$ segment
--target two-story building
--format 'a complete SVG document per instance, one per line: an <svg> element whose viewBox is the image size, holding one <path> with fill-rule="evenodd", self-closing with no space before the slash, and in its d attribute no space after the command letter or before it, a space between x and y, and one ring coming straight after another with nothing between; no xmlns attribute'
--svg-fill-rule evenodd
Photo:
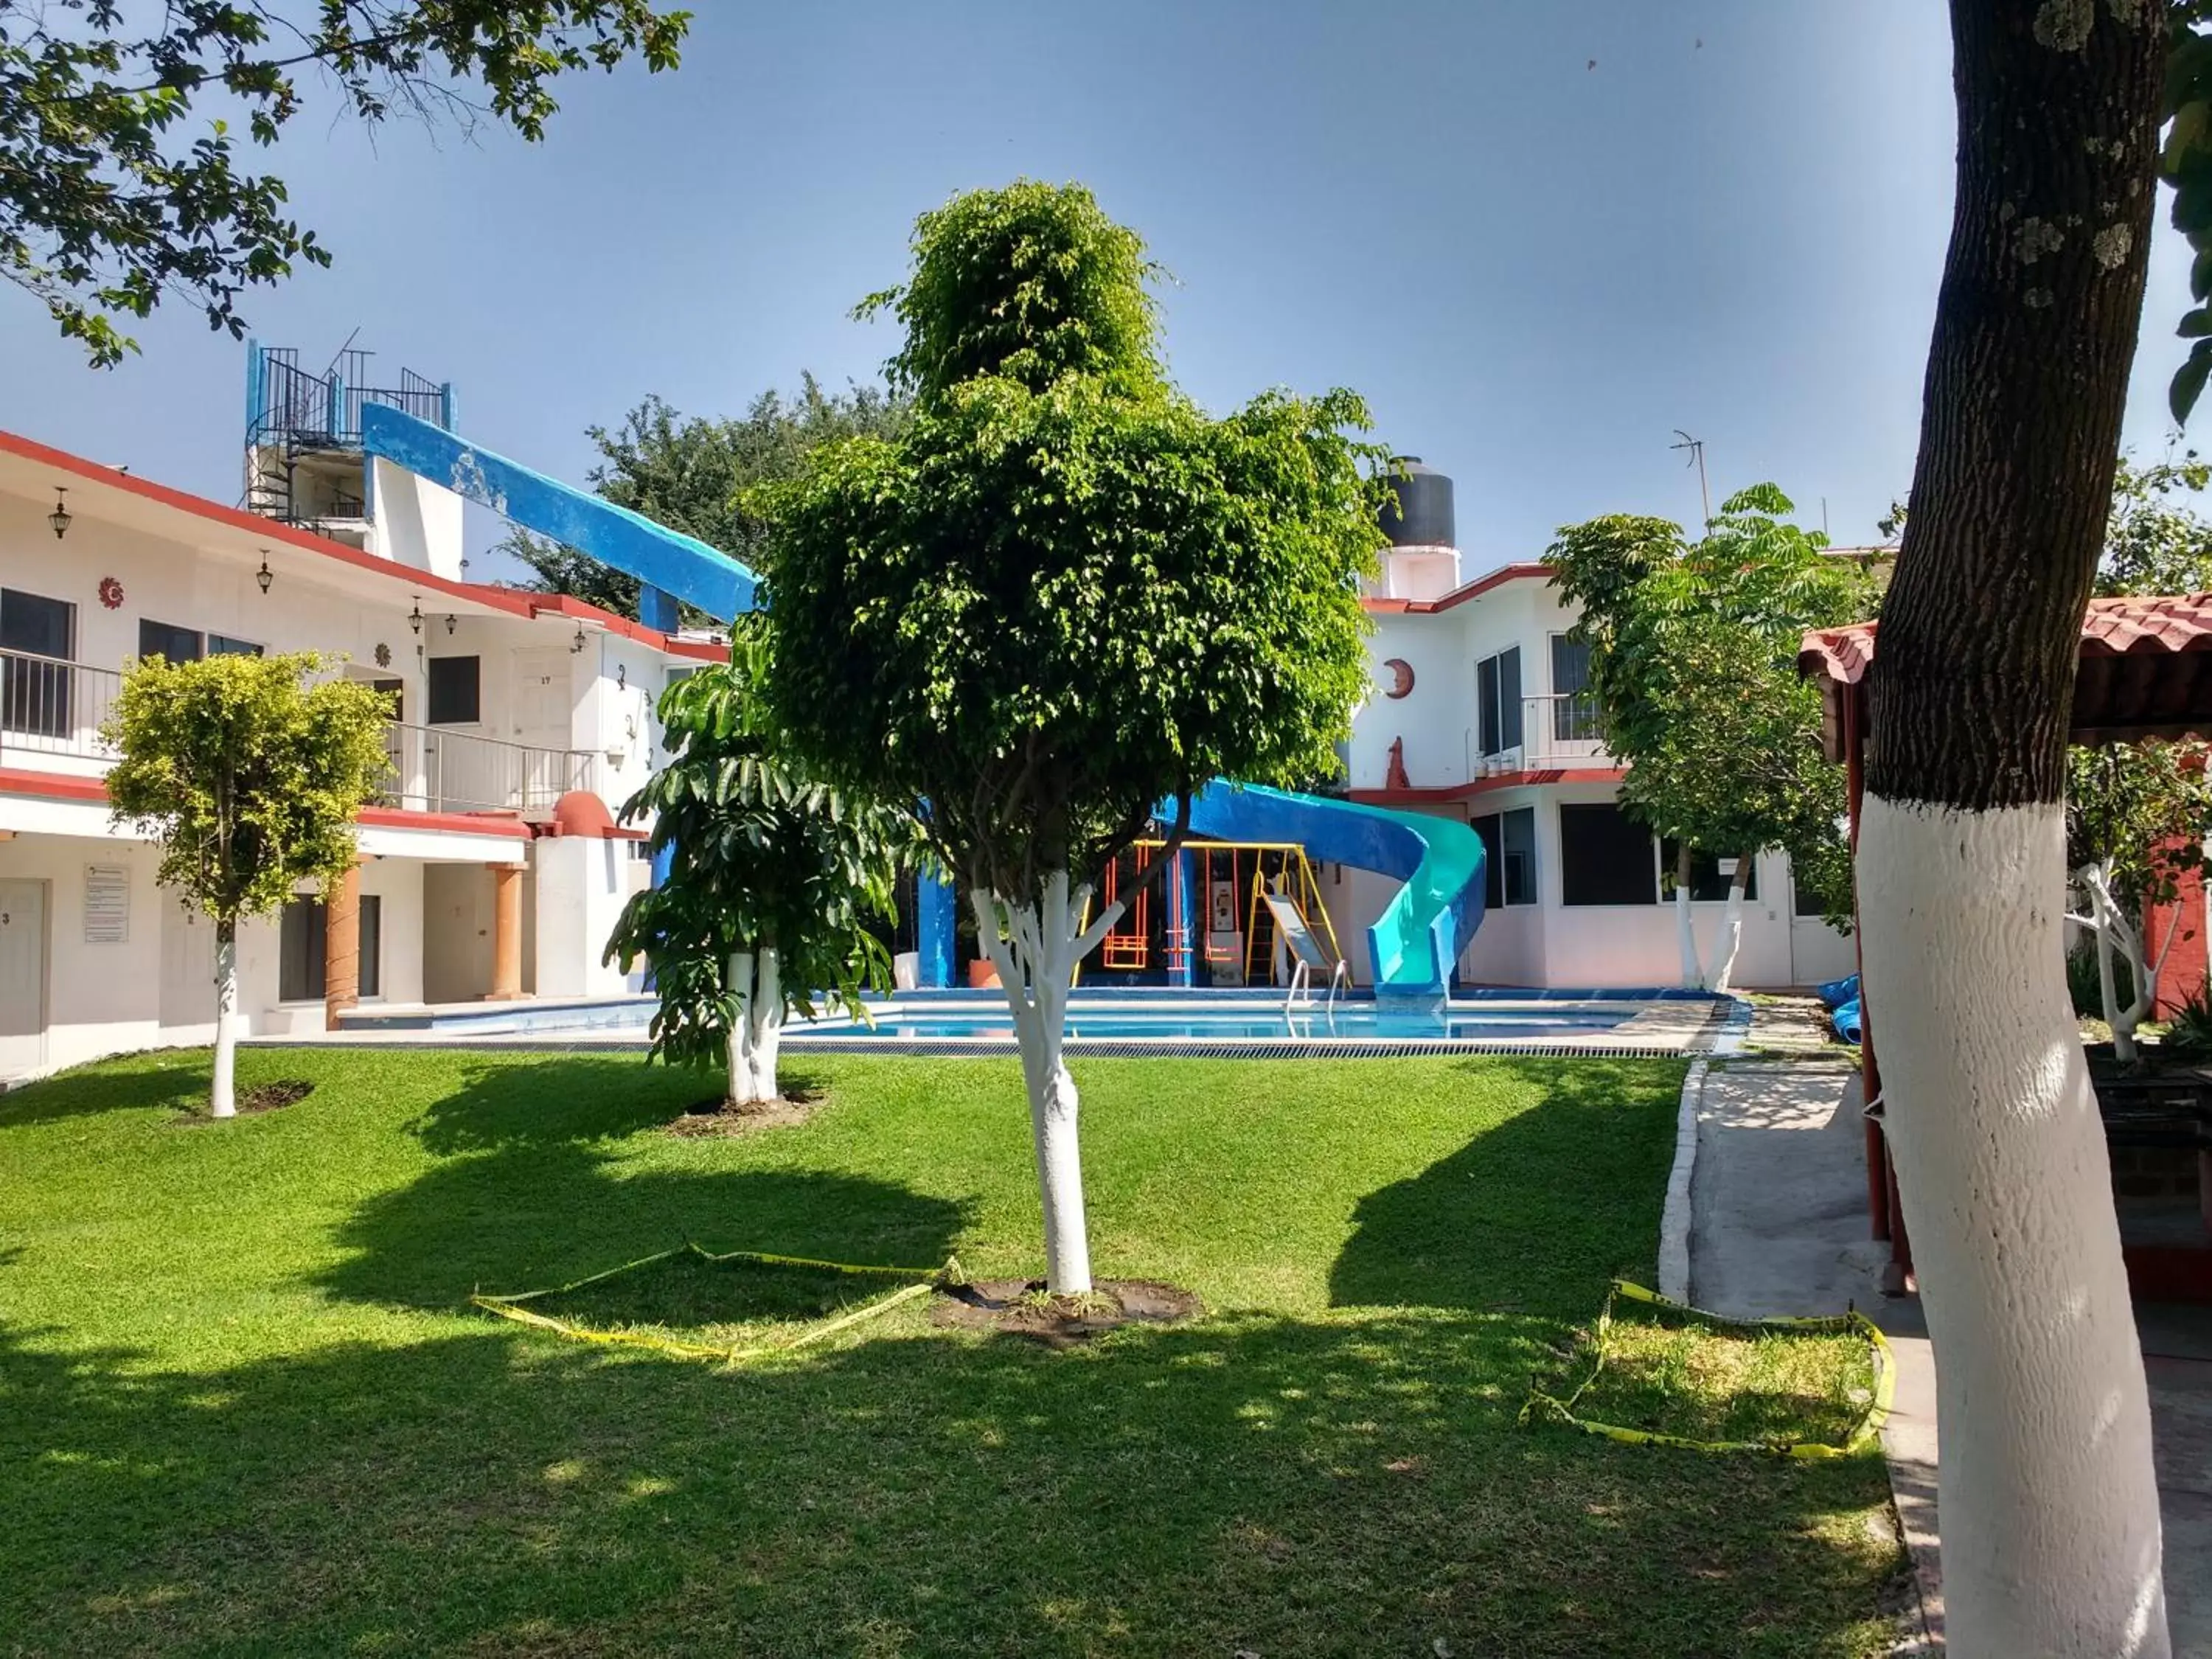
<svg viewBox="0 0 2212 1659"><path fill-rule="evenodd" d="M1346 763L1353 799L1459 817L1478 830L1486 851L1485 920L1459 958L1462 983L1600 988L1678 984L1681 965L1671 890L1673 854L1616 804L1622 775L1588 693L1588 648L1570 636L1577 612L1562 601L1544 565L1512 562L1463 582L1450 479L1419 467L1400 485L1400 510L1384 521L1392 543L1365 604L1375 625L1370 645L1375 689L1357 715ZM1817 902L1795 891L1786 855L1768 851L1756 860L1732 982L1755 987L1802 986L1853 971L1854 943L1823 921ZM1356 939L1388 902L1396 884L1375 873L1340 866L1329 870L1323 887L1338 939ZM1692 908L1707 960L1721 922L1729 878L1707 857L1696 862Z"/></svg>
<svg viewBox="0 0 2212 1659"><path fill-rule="evenodd" d="M459 498L348 447L341 408L292 480L354 478L339 538L312 514L275 509L249 434L249 511L164 488L116 467L0 432L0 1082L108 1053L212 1040L212 925L155 884L156 849L111 819L100 778L113 757L100 732L131 658L313 650L388 695L390 770L380 802L361 814L357 878L345 884L335 917L310 893L240 933L240 1014L249 1032L277 1032L335 1023L347 1000L385 1005L617 995L637 982L599 958L620 905L650 878L636 833L615 829L609 815L659 763L653 703L672 675L726 654L722 646L676 637L574 600L462 580Z"/></svg>

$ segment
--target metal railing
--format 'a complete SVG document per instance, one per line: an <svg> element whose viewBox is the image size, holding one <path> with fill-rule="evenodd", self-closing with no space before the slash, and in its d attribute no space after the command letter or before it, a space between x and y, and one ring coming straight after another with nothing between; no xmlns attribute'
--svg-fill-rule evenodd
<svg viewBox="0 0 2212 1659"><path fill-rule="evenodd" d="M111 761L117 757L100 738L100 726L112 708L122 683L118 672L27 653L0 650L0 750Z"/></svg>
<svg viewBox="0 0 2212 1659"><path fill-rule="evenodd" d="M1571 765L1610 764L1613 758L1607 744L1601 717L1593 697L1587 691L1522 698L1518 730L1508 726L1499 732L1496 746L1474 756L1476 776ZM1486 746L1478 736L1477 750Z"/></svg>
<svg viewBox="0 0 2212 1659"><path fill-rule="evenodd" d="M391 769L382 795L386 805L413 811L549 812L564 793L596 788L598 756L591 752L538 748L447 728L394 723L387 724L386 751Z"/></svg>

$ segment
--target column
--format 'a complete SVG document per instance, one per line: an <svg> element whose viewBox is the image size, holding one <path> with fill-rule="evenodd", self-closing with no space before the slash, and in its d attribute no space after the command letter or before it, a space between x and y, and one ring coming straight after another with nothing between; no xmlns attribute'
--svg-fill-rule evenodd
<svg viewBox="0 0 2212 1659"><path fill-rule="evenodd" d="M1168 953L1168 983L1187 988L1195 984L1196 963L1201 951L1201 942L1193 927L1193 885L1197 878L1196 860L1188 851L1177 851L1175 866L1163 876L1167 884L1168 915L1165 939Z"/></svg>
<svg viewBox="0 0 2212 1659"><path fill-rule="evenodd" d="M955 966L956 894L951 883L938 881L926 871L916 872L916 917L919 985L925 988L945 988L952 986Z"/></svg>
<svg viewBox="0 0 2212 1659"><path fill-rule="evenodd" d="M522 889L524 871L520 865L497 865L491 866L495 884L494 948L493 980L488 1000L520 1000L523 995L521 986Z"/></svg>
<svg viewBox="0 0 2212 1659"><path fill-rule="evenodd" d="M356 862L333 886L325 903L325 1030L339 1030L341 1012L358 1003L360 866Z"/></svg>

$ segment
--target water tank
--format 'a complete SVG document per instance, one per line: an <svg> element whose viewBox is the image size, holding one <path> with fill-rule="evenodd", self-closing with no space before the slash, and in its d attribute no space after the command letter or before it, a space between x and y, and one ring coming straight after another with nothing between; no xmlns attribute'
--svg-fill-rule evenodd
<svg viewBox="0 0 2212 1659"><path fill-rule="evenodd" d="M1394 547L1456 546L1453 483L1449 477L1425 466L1418 457L1397 457L1389 482L1396 492L1396 504L1385 503L1379 515L1380 526Z"/></svg>

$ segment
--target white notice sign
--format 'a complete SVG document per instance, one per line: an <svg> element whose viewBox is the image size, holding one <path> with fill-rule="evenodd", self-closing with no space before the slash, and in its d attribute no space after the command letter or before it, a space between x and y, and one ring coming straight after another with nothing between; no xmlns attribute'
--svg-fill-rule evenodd
<svg viewBox="0 0 2212 1659"><path fill-rule="evenodd" d="M83 942L88 945L123 944L128 942L130 898L128 868L124 866L90 865L86 866L83 911Z"/></svg>

